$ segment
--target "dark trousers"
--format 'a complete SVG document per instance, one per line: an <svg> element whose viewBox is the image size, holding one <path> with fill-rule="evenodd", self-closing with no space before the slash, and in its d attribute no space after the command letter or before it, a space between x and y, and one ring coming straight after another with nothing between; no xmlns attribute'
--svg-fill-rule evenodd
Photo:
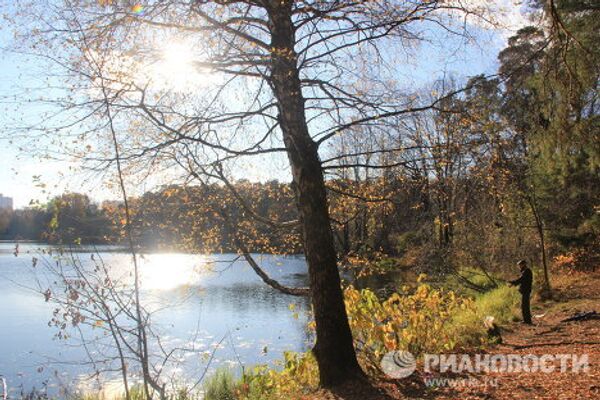
<svg viewBox="0 0 600 400"><path fill-rule="evenodd" d="M530 324L532 323L531 317L530 302L530 292L524 292L526 293L521 293L521 308L522 312L523 320L525 323Z"/></svg>

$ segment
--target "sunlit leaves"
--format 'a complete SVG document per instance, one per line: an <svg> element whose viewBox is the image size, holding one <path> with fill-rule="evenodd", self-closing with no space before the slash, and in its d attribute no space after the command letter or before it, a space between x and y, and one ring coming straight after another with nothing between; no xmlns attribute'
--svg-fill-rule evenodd
<svg viewBox="0 0 600 400"><path fill-rule="evenodd" d="M346 305L353 334L362 360L369 369L378 371L380 358L389 351L401 349L417 354L425 352L447 351L452 349L456 340L447 326L452 316L458 309L473 308L473 303L468 299L457 296L454 292L434 288L421 282L414 292L406 291L395 293L382 302L373 292L367 289L359 291L351 287L345 290Z"/></svg>

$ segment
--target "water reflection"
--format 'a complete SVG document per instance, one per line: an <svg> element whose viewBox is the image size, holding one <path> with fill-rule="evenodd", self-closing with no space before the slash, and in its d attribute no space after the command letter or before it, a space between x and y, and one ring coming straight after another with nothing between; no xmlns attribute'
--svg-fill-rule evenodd
<svg viewBox="0 0 600 400"><path fill-rule="evenodd" d="M206 258L202 256L191 256L187 254L175 253L166 253L164 254L155 254L143 255L139 257L139 262L141 274L140 280L142 288L148 290L170 290L181 287L198 284L201 277L212 272L213 263L208 262Z"/></svg>
<svg viewBox="0 0 600 400"><path fill-rule="evenodd" d="M245 262L230 254L204 256L174 253L159 254L144 254L140 259L142 301L155 312L152 317L153 328L161 337L162 345L166 347L186 347L195 350L178 355L177 362L164 374L181 380L197 378L208 367L213 369L221 365L250 366L259 363L272 363L282 358L283 350L305 351L312 341L306 330L308 304L305 299L284 295L266 286ZM13 392L22 384L24 388L39 387L45 382L54 390L63 383L73 384L92 371L78 335L66 342L52 339L56 330L47 326L53 307L38 293L25 289L34 285L42 270L40 262L37 268L32 268L31 257L47 257L48 247L35 245L21 245L19 257L13 256L14 244L0 242L0 319L4 327L0 331L0 373L6 377ZM256 256L257 260L268 273L286 285L306 286L307 282L305 261L298 257ZM102 261L125 278L130 277L131 256L125 253L113 252L113 248L99 248ZM98 337L98 341L88 350L97 355L106 355L115 350L102 338L102 331L90 328L85 334L92 338ZM91 253L81 252L75 255L85 264L92 264ZM221 340L212 363L208 366L207 357ZM293 302L299 314L297 319L288 306ZM52 277L44 277L46 282L52 283Z"/></svg>

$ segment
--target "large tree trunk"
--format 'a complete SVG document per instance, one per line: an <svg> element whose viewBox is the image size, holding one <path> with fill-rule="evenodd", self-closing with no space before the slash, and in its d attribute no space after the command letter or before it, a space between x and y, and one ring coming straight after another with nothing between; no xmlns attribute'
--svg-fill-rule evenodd
<svg viewBox="0 0 600 400"><path fill-rule="evenodd" d="M322 167L318 152L318 147L309 135L297 62L297 56L294 50L295 33L291 18L291 1L273 1L269 10L272 39L272 70L271 83L279 105L279 120L288 154L303 232L304 249L309 271L311 297L316 325L316 343L313 350L319 366L321 386L331 387L363 375L357 361L343 298L330 220Z"/></svg>

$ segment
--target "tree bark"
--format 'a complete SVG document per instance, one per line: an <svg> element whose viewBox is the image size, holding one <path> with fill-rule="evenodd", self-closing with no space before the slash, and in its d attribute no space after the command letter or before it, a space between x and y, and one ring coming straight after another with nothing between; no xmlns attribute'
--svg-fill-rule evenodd
<svg viewBox="0 0 600 400"><path fill-rule="evenodd" d="M549 278L547 258L546 253L545 238L543 222L541 217L538 211L537 204L535 197L535 193L531 193L533 194L527 196L528 201L533 214L540 244L541 252L541 258L543 267L544 279L544 289L546 296L551 290L550 280Z"/></svg>
<svg viewBox="0 0 600 400"><path fill-rule="evenodd" d="M272 1L268 10L270 22L272 55L271 86L278 101L279 113L279 120L292 172L294 186L303 234L304 250L309 272L311 297L316 327L316 343L313 349L319 368L321 387L333 387L351 379L364 376L357 361L343 298L330 220L323 173L317 145L309 133L305 112L305 103L302 93L296 53L294 49L295 31L291 17L292 10L290 1Z"/></svg>

